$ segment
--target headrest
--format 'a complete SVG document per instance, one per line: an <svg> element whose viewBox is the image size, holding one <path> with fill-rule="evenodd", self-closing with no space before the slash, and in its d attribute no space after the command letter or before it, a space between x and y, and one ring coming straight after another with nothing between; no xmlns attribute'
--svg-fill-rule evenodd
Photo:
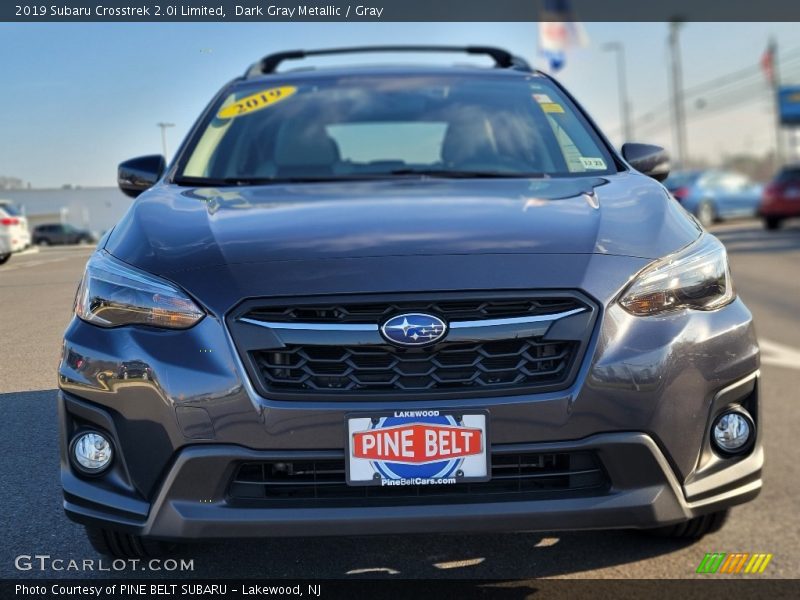
<svg viewBox="0 0 800 600"><path fill-rule="evenodd" d="M484 116L466 120L460 119L449 124L442 145L442 161L447 164L454 164L491 159L497 156L497 145L492 132L491 126Z"/></svg>
<svg viewBox="0 0 800 600"><path fill-rule="evenodd" d="M300 166L330 166L340 161L340 152L336 143L319 124L309 125L297 125L289 123L278 131L274 153L274 161L279 167Z"/></svg>

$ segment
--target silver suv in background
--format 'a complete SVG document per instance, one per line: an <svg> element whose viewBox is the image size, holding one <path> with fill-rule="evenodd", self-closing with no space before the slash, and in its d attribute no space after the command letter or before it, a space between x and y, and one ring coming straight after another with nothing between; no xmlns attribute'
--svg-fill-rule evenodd
<svg viewBox="0 0 800 600"><path fill-rule="evenodd" d="M12 201L0 199L0 265L6 263L13 253L22 251L31 245L31 237L29 232L27 219L19 208Z"/></svg>

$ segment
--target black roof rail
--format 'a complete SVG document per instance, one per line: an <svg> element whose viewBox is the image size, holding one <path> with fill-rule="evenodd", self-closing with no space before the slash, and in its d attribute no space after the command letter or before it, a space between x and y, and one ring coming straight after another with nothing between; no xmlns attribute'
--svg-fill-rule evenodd
<svg viewBox="0 0 800 600"><path fill-rule="evenodd" d="M390 45L386 46L368 46L346 47L312 50L297 50L280 52L268 55L248 69L246 76L251 77L263 74L272 74L283 61L303 59L308 57L357 53L392 53L413 52L418 53L433 52L464 53L474 55L487 55L493 59L497 68L515 68L525 70L530 70L529 65L522 59L501 48L486 46Z"/></svg>

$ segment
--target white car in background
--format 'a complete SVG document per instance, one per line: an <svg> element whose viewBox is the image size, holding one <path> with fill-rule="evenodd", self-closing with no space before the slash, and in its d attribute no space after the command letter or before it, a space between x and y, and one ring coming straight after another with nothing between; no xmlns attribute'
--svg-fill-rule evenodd
<svg viewBox="0 0 800 600"><path fill-rule="evenodd" d="M22 214L18 207L8 200L0 200L0 265L8 261L12 253L22 251L31 245L31 238L26 217Z"/></svg>

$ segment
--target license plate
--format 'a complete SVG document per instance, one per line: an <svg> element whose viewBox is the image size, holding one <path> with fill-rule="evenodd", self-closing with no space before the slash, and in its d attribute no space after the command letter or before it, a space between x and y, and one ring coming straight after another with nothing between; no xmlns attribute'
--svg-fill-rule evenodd
<svg viewBox="0 0 800 600"><path fill-rule="evenodd" d="M346 416L347 452L346 468L347 484L357 486L371 485L376 486L439 485L484 481L490 479L487 428L487 415L485 411L399 410L390 412L350 414Z"/></svg>

